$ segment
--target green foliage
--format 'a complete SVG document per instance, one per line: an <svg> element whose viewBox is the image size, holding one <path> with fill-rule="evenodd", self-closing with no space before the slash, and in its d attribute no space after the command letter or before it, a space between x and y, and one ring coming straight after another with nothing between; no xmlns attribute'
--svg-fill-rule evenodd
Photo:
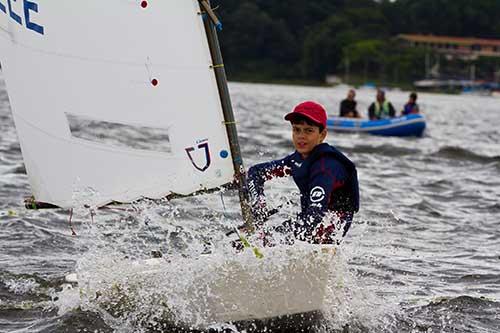
<svg viewBox="0 0 500 333"><path fill-rule="evenodd" d="M385 16L392 22L391 27L392 34L401 33L423 33L441 35L464 36L491 38L498 38L500 32L499 27L498 17L500 13L500 1L496 0L477 0L473 1L467 0L399 0L393 3L389 3L386 1L381 4Z"/></svg>
<svg viewBox="0 0 500 333"><path fill-rule="evenodd" d="M352 26L351 22L342 17L335 16L333 15L313 28L306 37L303 46L303 74L307 77L311 77L319 80L327 73L331 72L335 69L342 58L342 48L349 40L354 38L349 31Z"/></svg>
<svg viewBox="0 0 500 333"><path fill-rule="evenodd" d="M404 48L392 38L399 33L412 33L490 38L500 38L500 0L379 0L293 0L283 1L261 0L212 0L212 6L219 6L217 13L224 23L224 29L220 34L222 48L229 79L269 81L278 79L323 81L325 74L349 72L354 76L396 81L410 81L424 76L425 51L421 50ZM497 63L486 62L487 68L497 68Z"/></svg>
<svg viewBox="0 0 500 333"><path fill-rule="evenodd" d="M225 59L231 59L228 66L228 73L236 75L247 72L251 73L258 71L271 72L278 75L285 71L284 65L292 66L299 60L300 56L297 50L295 38L289 31L285 21L271 18L268 13L261 11L255 3L247 1L242 1L241 5L235 8L233 13L224 20L224 25L231 28L225 29L221 32L222 44L222 49Z"/></svg>

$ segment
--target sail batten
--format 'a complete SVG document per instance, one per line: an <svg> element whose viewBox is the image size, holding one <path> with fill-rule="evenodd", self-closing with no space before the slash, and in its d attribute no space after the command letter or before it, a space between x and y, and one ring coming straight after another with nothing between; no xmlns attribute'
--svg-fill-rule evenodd
<svg viewBox="0 0 500 333"><path fill-rule="evenodd" d="M30 20L43 28L43 33L28 28L25 20L20 24L8 15L0 15L0 24L10 35L0 33L0 59L16 127L31 187L36 200L62 207L71 207L82 204L99 205L114 201L127 202L141 197L158 198L172 193L187 195L202 189L215 188L233 181L234 169L217 83L211 65L212 61L198 0L149 1L147 8L142 8L139 1L107 0L105 7L100 0L76 1L33 0L38 11L31 10ZM78 132L84 125L88 133Z"/></svg>

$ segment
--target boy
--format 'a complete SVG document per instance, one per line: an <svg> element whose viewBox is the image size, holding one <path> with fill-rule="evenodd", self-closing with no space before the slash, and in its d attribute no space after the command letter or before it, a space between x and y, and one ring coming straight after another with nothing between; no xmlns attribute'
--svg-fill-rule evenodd
<svg viewBox="0 0 500 333"><path fill-rule="evenodd" d="M299 104L289 113L284 117L292 124L292 140L296 151L285 158L252 166L248 172L248 188L254 214L257 224L262 223L267 217L263 187L265 181L275 177L292 176L300 191L301 210L295 221L287 221L279 229L292 232L297 239L313 243L328 244L333 243L336 229L334 224L336 216L344 226L343 237L347 232L351 223L353 215L359 208L359 198L357 174L355 166L349 159L336 149L328 144L323 142L327 134L326 123L327 115L324 107L314 101L307 101ZM329 212L332 217L324 219L325 214Z"/></svg>

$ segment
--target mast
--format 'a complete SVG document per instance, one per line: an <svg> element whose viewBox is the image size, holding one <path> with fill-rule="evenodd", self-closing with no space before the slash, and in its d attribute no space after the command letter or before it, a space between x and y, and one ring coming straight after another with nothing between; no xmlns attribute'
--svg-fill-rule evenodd
<svg viewBox="0 0 500 333"><path fill-rule="evenodd" d="M198 0L204 12L208 15L207 19L203 19L206 32L214 70L220 98L232 156L236 182L237 182L240 202L243 219L245 224L251 232L253 229L253 219L249 202L248 193L246 189L246 175L241 154L238 138L236 124L232 108L222 56L217 35L215 28L220 28L221 24L211 9L209 1L205 0Z"/></svg>

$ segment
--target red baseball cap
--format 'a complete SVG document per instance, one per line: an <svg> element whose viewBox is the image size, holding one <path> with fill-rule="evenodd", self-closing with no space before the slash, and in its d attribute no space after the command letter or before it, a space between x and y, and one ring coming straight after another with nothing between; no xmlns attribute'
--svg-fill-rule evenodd
<svg viewBox="0 0 500 333"><path fill-rule="evenodd" d="M320 104L313 101L305 101L297 105L296 105L292 112L285 115L284 119L289 121L294 119L294 116L301 115L307 118L313 122L326 128L327 114L325 108Z"/></svg>

